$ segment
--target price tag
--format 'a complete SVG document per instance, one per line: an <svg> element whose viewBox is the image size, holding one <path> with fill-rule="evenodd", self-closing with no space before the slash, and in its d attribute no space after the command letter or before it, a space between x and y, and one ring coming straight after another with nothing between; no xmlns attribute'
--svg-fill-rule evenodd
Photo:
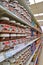
<svg viewBox="0 0 43 65"><path fill-rule="evenodd" d="M13 50L9 50L9 51L5 53L5 57L8 58L12 56L14 51Z"/></svg>

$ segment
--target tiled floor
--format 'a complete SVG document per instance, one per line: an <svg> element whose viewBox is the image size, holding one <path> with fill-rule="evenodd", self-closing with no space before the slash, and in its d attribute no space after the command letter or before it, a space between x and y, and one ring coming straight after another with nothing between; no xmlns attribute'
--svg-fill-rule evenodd
<svg viewBox="0 0 43 65"><path fill-rule="evenodd" d="M38 65L43 65L43 47L39 58L39 60Z"/></svg>

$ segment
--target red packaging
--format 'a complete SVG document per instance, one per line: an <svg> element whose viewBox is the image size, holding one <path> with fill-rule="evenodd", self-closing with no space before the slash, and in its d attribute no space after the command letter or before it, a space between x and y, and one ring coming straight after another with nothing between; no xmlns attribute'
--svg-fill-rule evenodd
<svg viewBox="0 0 43 65"><path fill-rule="evenodd" d="M11 43L9 41L5 41L4 43L5 45L9 45Z"/></svg>
<svg viewBox="0 0 43 65"><path fill-rule="evenodd" d="M4 7L6 7L8 10L9 4L9 3L5 1L5 2L2 3Z"/></svg>
<svg viewBox="0 0 43 65"><path fill-rule="evenodd" d="M16 34L16 26L10 26L12 27L12 32L13 30Z"/></svg>
<svg viewBox="0 0 43 65"><path fill-rule="evenodd" d="M11 41L15 44L12 45L17 45L18 44L18 40L16 39L17 40L13 40Z"/></svg>
<svg viewBox="0 0 43 65"><path fill-rule="evenodd" d="M10 26L5 24L6 25L2 28L5 30L9 31Z"/></svg>
<svg viewBox="0 0 43 65"><path fill-rule="evenodd" d="M5 46L3 50L11 49L10 48L10 42L8 41L6 41L4 42Z"/></svg>
<svg viewBox="0 0 43 65"><path fill-rule="evenodd" d="M22 33L22 31L20 27L16 27L18 28L18 33Z"/></svg>

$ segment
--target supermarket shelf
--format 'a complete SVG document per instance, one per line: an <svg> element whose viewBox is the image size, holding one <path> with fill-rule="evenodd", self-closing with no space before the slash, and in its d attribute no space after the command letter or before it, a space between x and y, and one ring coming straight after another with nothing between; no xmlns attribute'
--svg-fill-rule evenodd
<svg viewBox="0 0 43 65"><path fill-rule="evenodd" d="M37 55L34 65L35 65L38 57Z"/></svg>
<svg viewBox="0 0 43 65"><path fill-rule="evenodd" d="M24 25L12 22L14 24L17 26L19 26L23 28L26 28L28 26L24 26Z"/></svg>
<svg viewBox="0 0 43 65"><path fill-rule="evenodd" d="M27 11L28 11L32 18L39 27L40 27L39 23L38 23L33 15L33 14L30 8L27 4L25 0L17 0L23 7L24 5L24 9L25 7Z"/></svg>
<svg viewBox="0 0 43 65"><path fill-rule="evenodd" d="M34 65L36 65L36 63L39 53L40 55L41 48L39 52L38 50L38 53L36 59L34 63Z"/></svg>
<svg viewBox="0 0 43 65"><path fill-rule="evenodd" d="M11 35L7 34L1 34L0 37L7 37L11 36L15 37L13 36L17 37L22 36L26 36L26 34L9 34Z"/></svg>
<svg viewBox="0 0 43 65"><path fill-rule="evenodd" d="M25 26L22 24L17 23L15 20L9 21L7 20L3 22L3 23L11 25L14 25L24 28L28 27L26 26ZM1 22L3 20L1 19L0 19Z"/></svg>
<svg viewBox="0 0 43 65"><path fill-rule="evenodd" d="M39 32L40 33L42 33L39 29L32 26L32 28Z"/></svg>
<svg viewBox="0 0 43 65"><path fill-rule="evenodd" d="M22 33L13 31L9 31L5 30L7 31L4 30L2 31L0 31L1 35L3 32L4 34L7 33L7 34L11 33L12 35L12 33L17 34L24 34L26 33Z"/></svg>
<svg viewBox="0 0 43 65"><path fill-rule="evenodd" d="M9 34L0 34L0 37L9 37Z"/></svg>
<svg viewBox="0 0 43 65"><path fill-rule="evenodd" d="M17 16L7 9L0 5L0 9L8 14L16 20L18 20L20 22L28 25L28 23L23 20L19 17Z"/></svg>
<svg viewBox="0 0 43 65"><path fill-rule="evenodd" d="M14 14L13 13L2 6L0 4L0 9L4 12L5 12L9 15L11 16L9 17L12 17L16 20L26 25L31 27L37 31L41 33L41 31L34 27L30 25L19 17Z"/></svg>
<svg viewBox="0 0 43 65"><path fill-rule="evenodd" d="M10 57L11 57L25 48L30 45L34 42L40 38L36 38L38 39L35 39L27 44L20 44L14 47L14 49L11 49L5 52L1 53L0 54L0 62L1 62L5 60ZM30 62L35 53L37 49L36 49L34 53L29 61Z"/></svg>
<svg viewBox="0 0 43 65"><path fill-rule="evenodd" d="M12 31L9 31L5 30L7 31L4 30L2 31L0 31L0 33L5 33L3 34L8 33L16 33L14 31L10 32Z"/></svg>
<svg viewBox="0 0 43 65"><path fill-rule="evenodd" d="M42 33L39 29L34 27L34 26L29 25L30 27L34 29L40 33Z"/></svg>
<svg viewBox="0 0 43 65"><path fill-rule="evenodd" d="M38 46L31 57L27 63L26 65L29 65L33 57L38 49L40 44Z"/></svg>

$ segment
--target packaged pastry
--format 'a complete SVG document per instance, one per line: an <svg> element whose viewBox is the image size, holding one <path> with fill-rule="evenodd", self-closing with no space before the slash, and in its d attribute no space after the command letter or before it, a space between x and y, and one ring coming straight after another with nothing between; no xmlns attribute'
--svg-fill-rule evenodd
<svg viewBox="0 0 43 65"><path fill-rule="evenodd" d="M23 13L23 18L22 18L26 23L27 21L27 20L24 14Z"/></svg>
<svg viewBox="0 0 43 65"><path fill-rule="evenodd" d="M11 27L9 25L5 24L3 28L3 30L7 31L11 31L8 29Z"/></svg>
<svg viewBox="0 0 43 65"><path fill-rule="evenodd" d="M27 16L26 9L25 8L23 9L24 11L25 16Z"/></svg>
<svg viewBox="0 0 43 65"><path fill-rule="evenodd" d="M1 20L5 21L3 20L7 21L5 20L9 21L9 18L7 17L1 17Z"/></svg>
<svg viewBox="0 0 43 65"><path fill-rule="evenodd" d="M3 6L8 9L9 3L7 1L3 1L2 3L2 7Z"/></svg>
<svg viewBox="0 0 43 65"><path fill-rule="evenodd" d="M20 38L19 41L20 44L22 44L22 38Z"/></svg>
<svg viewBox="0 0 43 65"><path fill-rule="evenodd" d="M6 36L1 37L0 35L0 41L6 41L4 40L8 41L10 38Z"/></svg>
<svg viewBox="0 0 43 65"><path fill-rule="evenodd" d="M21 18L21 15L19 10L17 15L19 15L17 16Z"/></svg>
<svg viewBox="0 0 43 65"><path fill-rule="evenodd" d="M13 30L16 34L16 26L12 26L12 32Z"/></svg>
<svg viewBox="0 0 43 65"><path fill-rule="evenodd" d="M18 33L21 33L22 32L20 27L16 27L18 28Z"/></svg>
<svg viewBox="0 0 43 65"><path fill-rule="evenodd" d="M4 41L7 40L5 41L9 40L9 34L0 34L0 41Z"/></svg>
<svg viewBox="0 0 43 65"><path fill-rule="evenodd" d="M14 9L12 5L13 4L9 4L9 8L8 8L12 13L14 10Z"/></svg>
<svg viewBox="0 0 43 65"><path fill-rule="evenodd" d="M16 24L21 25L20 23L16 23Z"/></svg>
<svg viewBox="0 0 43 65"><path fill-rule="evenodd" d="M9 39L14 40L16 39L16 36L10 36L12 37Z"/></svg>
<svg viewBox="0 0 43 65"><path fill-rule="evenodd" d="M9 21L12 23L16 23L16 21L14 20Z"/></svg>
<svg viewBox="0 0 43 65"><path fill-rule="evenodd" d="M27 16L26 15L27 21L30 25L30 22Z"/></svg>
<svg viewBox="0 0 43 65"><path fill-rule="evenodd" d="M31 22L31 17L29 13L27 13L28 20Z"/></svg>
<svg viewBox="0 0 43 65"><path fill-rule="evenodd" d="M24 7L20 5L20 12L23 13L24 12L23 8Z"/></svg>
<svg viewBox="0 0 43 65"><path fill-rule="evenodd" d="M20 11L20 5L21 4L17 3L17 7L20 14L21 12L20 13L21 9Z"/></svg>
<svg viewBox="0 0 43 65"><path fill-rule="evenodd" d="M10 44L11 43L10 47L11 45L13 48L16 44L15 45L16 41L17 40L11 40Z"/></svg>
<svg viewBox="0 0 43 65"><path fill-rule="evenodd" d="M16 9L18 6L18 1L13 1L13 4Z"/></svg>
<svg viewBox="0 0 43 65"><path fill-rule="evenodd" d="M19 15L18 15L21 19L21 14L20 5L18 5L18 11Z"/></svg>
<svg viewBox="0 0 43 65"><path fill-rule="evenodd" d="M19 9L21 8L17 7L15 8L14 9L14 14L15 14L19 17L21 17L20 10Z"/></svg>
<svg viewBox="0 0 43 65"><path fill-rule="evenodd" d="M9 30L12 32L15 32L16 34L16 26L10 26Z"/></svg>
<svg viewBox="0 0 43 65"><path fill-rule="evenodd" d="M8 30L11 32L12 32L12 25L11 27L10 25Z"/></svg>
<svg viewBox="0 0 43 65"><path fill-rule="evenodd" d="M21 17L24 21L25 19L23 18L25 18L23 13L21 13Z"/></svg>
<svg viewBox="0 0 43 65"><path fill-rule="evenodd" d="M18 39L14 39L16 40L12 40L13 46L17 45L18 43Z"/></svg>
<svg viewBox="0 0 43 65"><path fill-rule="evenodd" d="M0 31L3 31L5 24L0 24Z"/></svg>
<svg viewBox="0 0 43 65"><path fill-rule="evenodd" d="M22 38L23 43L26 44L26 38Z"/></svg>
<svg viewBox="0 0 43 65"><path fill-rule="evenodd" d="M13 44L14 44L12 40L8 41L10 42L9 46L11 47L15 47L14 46Z"/></svg>
<svg viewBox="0 0 43 65"><path fill-rule="evenodd" d="M9 41L5 41L4 44L5 45L4 50L6 50L10 48L9 44L10 46L10 42Z"/></svg>
<svg viewBox="0 0 43 65"><path fill-rule="evenodd" d="M16 33L18 33L18 27L16 25Z"/></svg>
<svg viewBox="0 0 43 65"><path fill-rule="evenodd" d="M18 33L18 29L16 25L10 27L12 28L12 32L15 31L13 32ZM16 21L15 21L11 21L9 22L16 23Z"/></svg>
<svg viewBox="0 0 43 65"><path fill-rule="evenodd" d="M14 14L16 14L18 17L20 15L18 11L20 9L18 8L18 2L16 1L13 2L13 4L11 5L10 3L10 9L13 11ZM14 5L12 6L12 5Z"/></svg>

